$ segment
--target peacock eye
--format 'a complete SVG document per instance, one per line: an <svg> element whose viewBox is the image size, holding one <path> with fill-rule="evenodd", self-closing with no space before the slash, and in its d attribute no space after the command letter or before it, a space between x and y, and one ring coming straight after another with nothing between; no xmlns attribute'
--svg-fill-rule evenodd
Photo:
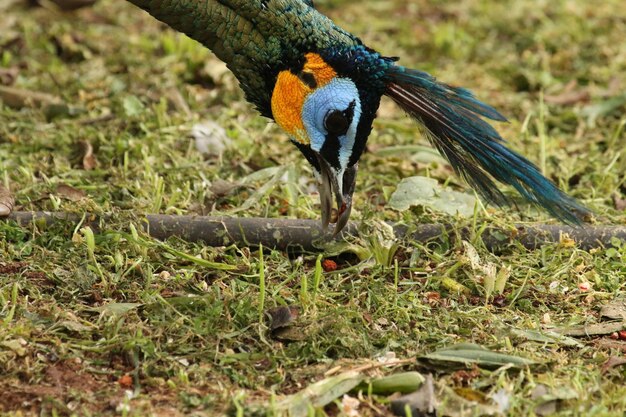
<svg viewBox="0 0 626 417"><path fill-rule="evenodd" d="M328 112L325 118L324 122L324 126L328 134L336 137L340 136L345 135L350 125L350 121L347 116L346 112L338 110L333 110Z"/></svg>

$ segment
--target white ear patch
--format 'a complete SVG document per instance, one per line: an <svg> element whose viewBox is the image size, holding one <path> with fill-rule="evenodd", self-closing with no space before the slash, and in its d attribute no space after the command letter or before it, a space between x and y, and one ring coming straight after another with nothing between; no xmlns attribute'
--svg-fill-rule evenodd
<svg viewBox="0 0 626 417"><path fill-rule="evenodd" d="M319 153L328 135L324 123L327 114L333 111L345 111L348 107L353 106L353 115L352 120L345 134L339 137L340 146L339 155L339 161L342 168L347 167L353 149L357 128L361 114L361 106L358 89L350 79L344 78L335 78L324 86L317 89L306 98L302 110L302 121L310 140L310 146L315 151Z"/></svg>

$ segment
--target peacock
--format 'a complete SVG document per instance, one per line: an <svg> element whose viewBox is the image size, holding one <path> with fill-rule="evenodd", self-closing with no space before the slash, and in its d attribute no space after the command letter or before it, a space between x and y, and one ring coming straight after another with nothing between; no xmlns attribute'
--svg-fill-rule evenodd
<svg viewBox="0 0 626 417"><path fill-rule="evenodd" d="M263 116L274 120L286 133L313 168L319 187L322 226L326 230L331 222L335 222L334 235L344 228L350 216L359 160L365 149L382 95L388 96L421 125L428 139L449 162L457 174L469 183L484 199L499 205L510 203L510 199L498 189L495 180L512 186L527 200L547 210L551 215L568 224L580 224L591 212L542 175L532 162L506 147L503 139L487 120L502 122L507 120L496 109L478 100L470 90L441 82L428 73L398 65L398 58L385 56L367 46L357 37L339 27L315 8L312 0L128 0L159 20L206 46L233 71L247 99Z"/></svg>

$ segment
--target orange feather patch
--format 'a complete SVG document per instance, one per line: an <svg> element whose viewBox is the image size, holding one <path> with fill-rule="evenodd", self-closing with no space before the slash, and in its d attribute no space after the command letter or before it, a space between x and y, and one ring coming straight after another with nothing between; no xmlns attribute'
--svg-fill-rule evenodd
<svg viewBox="0 0 626 417"><path fill-rule="evenodd" d="M284 130L295 140L303 144L309 144L310 142L302 121L302 108L307 96L317 88L321 87L329 83L337 74L332 67L325 62L317 53L308 53L305 55L306 61L302 70L303 74L312 76L315 81L315 86L312 88L311 84L304 81L302 76L295 74L288 70L282 71L278 74L271 101L271 106L274 119L280 127Z"/></svg>

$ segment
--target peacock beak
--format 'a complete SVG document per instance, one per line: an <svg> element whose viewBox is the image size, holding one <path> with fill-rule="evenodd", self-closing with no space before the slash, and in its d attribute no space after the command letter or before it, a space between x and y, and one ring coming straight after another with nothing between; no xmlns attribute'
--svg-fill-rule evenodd
<svg viewBox="0 0 626 417"><path fill-rule="evenodd" d="M319 188L322 216L322 226L325 231L332 221L333 201L333 193L337 206L337 217L333 234L335 237L347 224L350 216L352 205L352 197L355 190L356 176L358 168L358 163L341 171L334 170L323 157L316 153L317 158L321 169L320 175L321 181Z"/></svg>

